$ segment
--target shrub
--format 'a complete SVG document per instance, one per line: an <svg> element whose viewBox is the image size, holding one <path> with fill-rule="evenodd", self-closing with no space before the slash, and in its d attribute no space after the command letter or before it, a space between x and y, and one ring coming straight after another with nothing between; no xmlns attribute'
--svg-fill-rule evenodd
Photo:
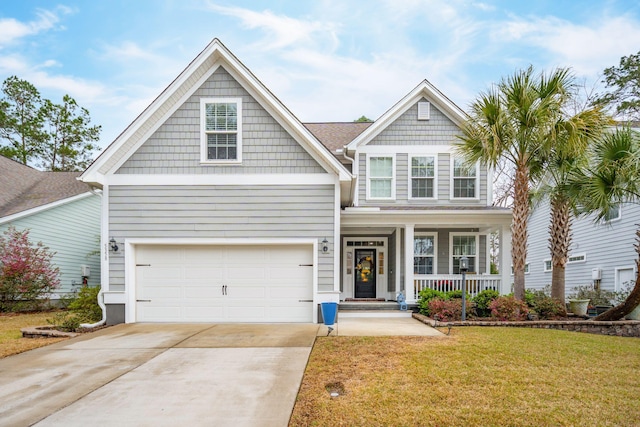
<svg viewBox="0 0 640 427"><path fill-rule="evenodd" d="M462 299L449 299L435 298L430 301L428 305L432 317L440 321L447 321L460 320L462 312Z"/></svg>
<svg viewBox="0 0 640 427"><path fill-rule="evenodd" d="M418 304L419 312L424 315L428 316L430 315L429 304L430 301L435 298L440 298L444 300L445 296L444 292L439 291L427 288L419 291L419 298L417 304Z"/></svg>
<svg viewBox="0 0 640 427"><path fill-rule="evenodd" d="M42 299L59 286L59 269L52 266L51 262L55 253L50 251L41 241L34 245L28 239L29 230L18 231L13 227L9 227L0 238L0 311L17 311L37 308L42 303Z"/></svg>
<svg viewBox="0 0 640 427"><path fill-rule="evenodd" d="M101 287L97 287L84 287L79 291L78 296L69 303L68 307L68 311L62 312L55 315L51 318L46 321L60 330L73 332L80 328L81 323L93 323L102 319L102 310L98 304L97 296Z"/></svg>
<svg viewBox="0 0 640 427"><path fill-rule="evenodd" d="M534 303L534 309L538 315L540 319L553 319L562 316L566 316L566 309L565 304L558 300L542 294L543 296L537 295Z"/></svg>
<svg viewBox="0 0 640 427"><path fill-rule="evenodd" d="M102 310L98 304L97 298L100 290L100 286L95 287L82 287L77 296L68 306L69 310L77 315L82 323L93 323L102 319Z"/></svg>
<svg viewBox="0 0 640 427"><path fill-rule="evenodd" d="M478 293L472 300L476 305L477 308L482 309L488 309L490 302L499 297L500 293L497 291L488 289Z"/></svg>
<svg viewBox="0 0 640 427"><path fill-rule="evenodd" d="M51 324L57 329L62 331L71 332L75 332L80 327L81 321L76 315L67 311L63 311L65 312L56 313L52 319L47 319L47 323Z"/></svg>
<svg viewBox="0 0 640 427"><path fill-rule="evenodd" d="M590 299L590 305L614 305L612 304L616 299L616 293L598 288L597 289L591 285L586 285L582 286L574 287L574 293L568 297L571 299Z"/></svg>
<svg viewBox="0 0 640 427"><path fill-rule="evenodd" d="M516 321L525 320L529 311L527 304L523 301L518 300L513 296L503 296L497 298L490 303L489 307L491 310L491 316L502 321Z"/></svg>
<svg viewBox="0 0 640 427"><path fill-rule="evenodd" d="M440 321L459 321L462 317L462 298L453 298L449 299L439 298L434 298L429 303L429 310L431 314L431 317ZM467 299L466 310L467 317L469 317L471 313L471 305Z"/></svg>
<svg viewBox="0 0 640 427"><path fill-rule="evenodd" d="M449 291L445 293L445 299L462 299L462 290L452 290L454 291Z"/></svg>

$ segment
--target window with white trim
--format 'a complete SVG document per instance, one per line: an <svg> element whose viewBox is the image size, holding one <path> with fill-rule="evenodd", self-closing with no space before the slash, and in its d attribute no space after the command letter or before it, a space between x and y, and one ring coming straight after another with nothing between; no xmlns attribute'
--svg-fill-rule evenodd
<svg viewBox="0 0 640 427"><path fill-rule="evenodd" d="M435 180L436 172L436 160L435 156L411 156L410 160L411 164L410 177L410 198L415 199L421 198L430 199L436 198Z"/></svg>
<svg viewBox="0 0 640 427"><path fill-rule="evenodd" d="M474 199L478 197L477 193L478 189L478 165L471 167L467 167L462 159L454 158L452 164L452 198L456 199Z"/></svg>
<svg viewBox="0 0 640 427"><path fill-rule="evenodd" d="M414 238L414 274L435 274L435 257L436 253L435 246L435 235L416 235Z"/></svg>
<svg viewBox="0 0 640 427"><path fill-rule="evenodd" d="M201 161L207 163L237 163L241 161L242 143L241 125L242 121L242 107L241 98L202 98L201 103Z"/></svg>
<svg viewBox="0 0 640 427"><path fill-rule="evenodd" d="M420 120L430 120L430 102L425 101L422 101L418 102L418 115L417 119Z"/></svg>
<svg viewBox="0 0 640 427"><path fill-rule="evenodd" d="M529 263L526 263L525 266L524 272L525 274L529 274ZM513 277L514 273L514 269L512 264L511 269L511 274Z"/></svg>
<svg viewBox="0 0 640 427"><path fill-rule="evenodd" d="M586 262L586 254L584 253L582 254L577 254L569 256L567 260L567 264L577 263Z"/></svg>
<svg viewBox="0 0 640 427"><path fill-rule="evenodd" d="M373 199L392 199L395 197L394 158L390 156L370 156L368 159L368 198Z"/></svg>
<svg viewBox="0 0 640 427"><path fill-rule="evenodd" d="M621 218L621 205L614 205L608 210L603 218L604 223L605 222L610 222L618 220Z"/></svg>
<svg viewBox="0 0 640 427"><path fill-rule="evenodd" d="M477 272L477 239L475 235L452 235L452 256L453 274L460 274L460 258L465 255L468 259L468 272Z"/></svg>
<svg viewBox="0 0 640 427"><path fill-rule="evenodd" d="M551 272L553 267L551 259L546 259L542 262L544 263L543 270L545 272Z"/></svg>

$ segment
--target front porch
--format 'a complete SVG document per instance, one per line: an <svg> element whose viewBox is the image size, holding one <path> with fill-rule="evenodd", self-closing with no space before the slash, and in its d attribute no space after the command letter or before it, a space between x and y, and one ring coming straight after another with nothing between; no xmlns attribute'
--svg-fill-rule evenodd
<svg viewBox="0 0 640 427"><path fill-rule="evenodd" d="M511 287L510 230L511 214L509 210L489 208L471 209L453 209L444 207L439 209L387 210L372 208L347 208L341 214L340 259L340 300L367 298L382 298L388 301L396 300L398 293L403 292L408 304L415 304L422 289L428 288L447 292L462 289L462 278L458 262L463 255L470 259L469 271L466 275L467 292L473 296L486 289L496 290L501 293L508 293ZM501 267L499 274L492 274L492 261Z"/></svg>

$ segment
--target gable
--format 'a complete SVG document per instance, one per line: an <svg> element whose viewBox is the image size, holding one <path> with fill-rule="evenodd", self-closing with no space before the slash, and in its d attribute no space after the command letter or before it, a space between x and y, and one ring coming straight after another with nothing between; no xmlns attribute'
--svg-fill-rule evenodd
<svg viewBox="0 0 640 427"><path fill-rule="evenodd" d="M221 66L143 143L116 172L120 174L208 174L307 173L324 173L325 171L319 164L243 87L228 71ZM242 98L242 163L238 165L200 165L200 98L217 98L215 97Z"/></svg>
<svg viewBox="0 0 640 427"><path fill-rule="evenodd" d="M336 175L343 186L347 186L353 178L349 172L298 120L219 40L215 38L177 77L100 155L81 176L81 180L93 186L101 187L128 161L131 156L137 153L139 148L153 136L177 110L185 104L204 84L219 67L223 67L287 132L327 173ZM284 165L288 160L279 159L270 161ZM136 161L146 161L148 166L153 166L152 161L139 158ZM183 166L179 164L173 164L174 168ZM170 174L176 174L176 170L171 170ZM176 155L172 152L169 157Z"/></svg>
<svg viewBox="0 0 640 427"><path fill-rule="evenodd" d="M431 103L429 120L418 120L418 102L430 101L424 97L416 102L371 140L367 145L448 145L452 143L456 140L456 136L462 134L459 127L435 105Z"/></svg>

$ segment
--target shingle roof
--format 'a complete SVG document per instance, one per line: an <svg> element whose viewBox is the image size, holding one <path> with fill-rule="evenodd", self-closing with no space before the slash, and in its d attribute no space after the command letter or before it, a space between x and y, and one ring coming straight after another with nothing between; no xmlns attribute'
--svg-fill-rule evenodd
<svg viewBox="0 0 640 427"><path fill-rule="evenodd" d="M42 172L4 157L0 155L0 218L21 212L81 194L89 191L88 185L77 180L81 172Z"/></svg>
<svg viewBox="0 0 640 427"><path fill-rule="evenodd" d="M374 123L370 122L326 122L324 123L303 123L306 128L326 147L335 155L337 150L342 148L354 139L367 128Z"/></svg>

